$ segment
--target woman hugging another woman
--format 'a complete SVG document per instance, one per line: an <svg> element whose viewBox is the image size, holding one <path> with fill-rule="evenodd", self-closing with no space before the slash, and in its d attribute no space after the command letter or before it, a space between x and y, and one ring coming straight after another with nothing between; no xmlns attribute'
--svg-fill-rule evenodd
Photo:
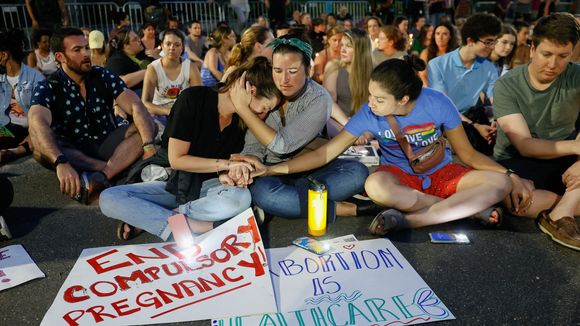
<svg viewBox="0 0 580 326"><path fill-rule="evenodd" d="M113 187L106 190L100 195L100 209L106 216L120 220L116 236L121 240L127 240L143 230L160 237L164 241L169 239L171 234L167 219L178 212L186 215L191 231L196 234L207 232L222 221L231 218L249 207L251 202L250 191L242 187L236 187L227 174L229 170L241 166L251 168L248 163L229 161L230 155L241 151L244 145L244 129L232 101L232 87L245 71L245 78L255 90L251 97L249 108L254 115L265 115L265 110L275 107L280 100L281 96L272 79L270 62L265 58L257 58L252 62L248 62L232 73L220 90L204 86L190 87L182 92L172 108L162 142L162 147L167 148L169 161L173 171L167 182L156 181Z"/></svg>

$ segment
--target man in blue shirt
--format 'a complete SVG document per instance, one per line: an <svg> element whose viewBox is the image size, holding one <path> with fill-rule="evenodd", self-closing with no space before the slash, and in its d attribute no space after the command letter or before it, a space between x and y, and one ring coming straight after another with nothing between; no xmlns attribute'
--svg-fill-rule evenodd
<svg viewBox="0 0 580 326"><path fill-rule="evenodd" d="M33 145L33 154L39 162L56 170L62 192L72 197L88 202L91 195L95 195L106 186L109 180L128 167L142 155L146 158L156 154L153 146L155 127L153 122L137 95L127 87L120 78L104 68L91 66L88 44L81 30L74 28L64 28L54 33L51 39L51 46L61 67L50 79L37 84L32 98L29 116L29 128ZM113 111L113 101L127 114L132 116L133 124L120 127ZM78 171L88 171L80 175Z"/></svg>
<svg viewBox="0 0 580 326"><path fill-rule="evenodd" d="M486 154L491 155L496 132L495 125L490 124L481 108L469 110L478 104L482 91L492 102L492 93L498 74L492 63L486 59L491 54L497 41L497 37L501 31L501 23L495 16L488 14L475 14L468 19L462 28L461 33L463 46L456 50L431 60L428 65L428 78L429 86L444 93L449 96L461 114L468 137L471 131L477 138L470 137L470 140L476 149ZM478 139L477 133L483 139Z"/></svg>

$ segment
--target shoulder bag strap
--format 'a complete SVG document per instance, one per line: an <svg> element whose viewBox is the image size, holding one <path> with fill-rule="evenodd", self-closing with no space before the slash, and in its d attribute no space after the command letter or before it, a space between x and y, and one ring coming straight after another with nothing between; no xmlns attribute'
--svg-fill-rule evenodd
<svg viewBox="0 0 580 326"><path fill-rule="evenodd" d="M408 159L410 159L413 155L414 154L410 145L404 136L401 131L398 123L393 115L387 115L387 119L389 124L395 135L397 141Z"/></svg>

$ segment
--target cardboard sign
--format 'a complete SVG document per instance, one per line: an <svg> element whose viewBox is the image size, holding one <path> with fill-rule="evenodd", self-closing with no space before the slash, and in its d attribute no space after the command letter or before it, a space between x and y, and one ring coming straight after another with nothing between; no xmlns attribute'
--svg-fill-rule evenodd
<svg viewBox="0 0 580 326"><path fill-rule="evenodd" d="M405 325L456 319L453 315L388 239L377 239L365 241L344 243L328 254L316 255L302 249L289 247L267 250L279 313L251 316L234 316L229 318L213 320L212 326L225 326L267 325L276 326L299 325Z"/></svg>
<svg viewBox="0 0 580 326"><path fill-rule="evenodd" d="M275 311L275 300L262 241L252 211L248 209L218 228L195 239L195 244L187 250L183 250L174 243L166 243L85 249L76 263L42 322L43 325L137 325L209 319L216 316L257 314Z"/></svg>
<svg viewBox="0 0 580 326"><path fill-rule="evenodd" d="M29 281L33 279L45 277L45 274L41 271L21 245L13 245L0 249L0 291L10 288Z"/></svg>

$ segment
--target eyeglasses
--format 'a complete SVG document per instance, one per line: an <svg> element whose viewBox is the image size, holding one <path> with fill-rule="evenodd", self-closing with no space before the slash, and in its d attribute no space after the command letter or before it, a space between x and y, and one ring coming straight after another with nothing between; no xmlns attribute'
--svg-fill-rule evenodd
<svg viewBox="0 0 580 326"><path fill-rule="evenodd" d="M485 46L489 48L489 47L493 47L497 44L498 40L492 40L494 41L488 40L489 41L478 40L478 42L480 42L484 44Z"/></svg>

